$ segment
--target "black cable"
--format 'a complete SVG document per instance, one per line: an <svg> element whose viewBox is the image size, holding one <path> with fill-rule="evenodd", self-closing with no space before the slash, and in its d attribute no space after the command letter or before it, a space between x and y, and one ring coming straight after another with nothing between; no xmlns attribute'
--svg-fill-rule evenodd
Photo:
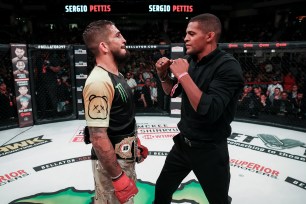
<svg viewBox="0 0 306 204"><path fill-rule="evenodd" d="M21 134L31 129L33 126L23 131L16 135L12 138L5 142L2 146L6 145L6 144Z"/></svg>

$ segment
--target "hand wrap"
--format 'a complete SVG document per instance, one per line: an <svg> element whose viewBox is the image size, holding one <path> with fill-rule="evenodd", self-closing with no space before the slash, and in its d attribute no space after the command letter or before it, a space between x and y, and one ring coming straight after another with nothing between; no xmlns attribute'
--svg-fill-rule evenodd
<svg viewBox="0 0 306 204"><path fill-rule="evenodd" d="M113 184L115 190L115 194L118 199L122 204L126 202L138 193L138 190L133 179L129 178L123 171L122 173L119 177L114 180L112 180L112 184Z"/></svg>

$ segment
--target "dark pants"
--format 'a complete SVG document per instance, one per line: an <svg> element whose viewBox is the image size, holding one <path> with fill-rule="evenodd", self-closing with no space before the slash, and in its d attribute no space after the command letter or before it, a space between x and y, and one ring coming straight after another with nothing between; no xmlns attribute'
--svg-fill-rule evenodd
<svg viewBox="0 0 306 204"><path fill-rule="evenodd" d="M182 181L192 170L197 178L210 204L228 204L228 193L230 181L229 156L227 144L227 140L217 143L204 143L196 144L197 147L190 147L180 134L173 138L175 144L173 146L166 159L162 170L156 183L155 190L155 204L170 204L171 202L173 193L175 192Z"/></svg>

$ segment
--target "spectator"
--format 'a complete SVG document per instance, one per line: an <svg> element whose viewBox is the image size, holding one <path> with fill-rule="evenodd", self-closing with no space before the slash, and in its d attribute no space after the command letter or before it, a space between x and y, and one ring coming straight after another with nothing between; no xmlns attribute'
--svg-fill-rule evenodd
<svg viewBox="0 0 306 204"><path fill-rule="evenodd" d="M15 110L16 106L13 98L13 94L8 91L6 84L1 78L0 80L0 119L9 119L13 118L18 115L17 114Z"/></svg>
<svg viewBox="0 0 306 204"><path fill-rule="evenodd" d="M270 114L271 108L272 103L271 102L264 93L261 93L260 98L260 112L268 114L269 112Z"/></svg>
<svg viewBox="0 0 306 204"><path fill-rule="evenodd" d="M149 78L150 80L152 78L152 74L150 66L147 64L146 63L145 68L143 74L143 79L145 80Z"/></svg>
<svg viewBox="0 0 306 204"><path fill-rule="evenodd" d="M156 81L155 79L151 79L151 85L150 89L151 93L151 97L153 104L153 105L155 108L158 104L158 100L157 96L158 96L157 90Z"/></svg>
<svg viewBox="0 0 306 204"><path fill-rule="evenodd" d="M71 110L72 102L71 86L68 79L66 75L64 75L58 79L57 96L57 101L58 99L57 106L57 112L60 113L60 112L64 113L68 111L69 110Z"/></svg>
<svg viewBox="0 0 306 204"><path fill-rule="evenodd" d="M292 103L291 102L288 98L288 96L287 92L283 91L282 93L281 91L281 97L278 99L275 98L273 101L272 106L273 112L278 115L283 116L285 116L291 113L292 113L293 107ZM277 90L276 88L275 90Z"/></svg>
<svg viewBox="0 0 306 204"><path fill-rule="evenodd" d="M136 81L132 76L131 72L127 72L126 77L127 84L129 85L132 90L133 95L135 92L136 87L137 89L137 83Z"/></svg>
<svg viewBox="0 0 306 204"><path fill-rule="evenodd" d="M297 97L298 91L298 86L299 85L296 84L292 85L291 91L288 93L288 98L291 100Z"/></svg>
<svg viewBox="0 0 306 204"><path fill-rule="evenodd" d="M137 100L137 102L139 102L139 99L141 96L142 87L145 85L145 80L144 80L142 72L140 72L139 71L138 76L136 80L137 86L134 93L135 97ZM143 105L142 103L141 106ZM138 103L136 104L138 105Z"/></svg>
<svg viewBox="0 0 306 204"><path fill-rule="evenodd" d="M300 119L304 119L306 116L306 99L304 97L304 93L303 95L302 91L298 91L297 96L291 100L291 101L293 105L293 112L296 117Z"/></svg>
<svg viewBox="0 0 306 204"><path fill-rule="evenodd" d="M258 88L254 88L250 93L249 91L248 102L248 108L249 116L252 118L258 118L259 113L260 109L260 94L255 91L258 91Z"/></svg>
<svg viewBox="0 0 306 204"><path fill-rule="evenodd" d="M278 89L282 92L283 91L283 87L279 82L277 78L273 78L272 81L272 83L268 85L267 91L266 94L270 99L274 93L274 89L276 88L280 88Z"/></svg>
<svg viewBox="0 0 306 204"><path fill-rule="evenodd" d="M262 88L259 86L254 86L253 89L254 94L258 97L260 98L260 96L262 92Z"/></svg>
<svg viewBox="0 0 306 204"><path fill-rule="evenodd" d="M142 88L141 95L140 94L140 99L139 99L143 104L144 108L149 108L153 106L153 103L151 97L151 92L150 88L151 84L151 80L152 79L148 78L145 80L145 84Z"/></svg>
<svg viewBox="0 0 306 204"><path fill-rule="evenodd" d="M283 81L283 87L285 91L290 92L291 92L292 88L293 85L296 84L296 80L292 73L290 72L292 71L288 71L288 72L285 76L284 74Z"/></svg>
<svg viewBox="0 0 306 204"><path fill-rule="evenodd" d="M244 86L243 90L239 98L238 103L238 107L236 107L240 110L247 110L250 102L251 88L250 90L249 86Z"/></svg>
<svg viewBox="0 0 306 204"><path fill-rule="evenodd" d="M164 57L170 58L169 49L161 49L157 50L157 51L153 53L153 61L156 61L161 58ZM159 41L159 45L163 46L171 43L166 40L162 39Z"/></svg>
<svg viewBox="0 0 306 204"><path fill-rule="evenodd" d="M57 91L58 81L57 83L58 74L62 69L61 65L61 61L57 53L54 53L49 56L48 54L45 60L43 58L44 62L41 68L41 77L39 80L38 85L37 98L37 102L39 106L40 113L39 117L43 119L47 117L54 117L56 116L57 108L58 104L56 103L58 102L57 95Z"/></svg>
<svg viewBox="0 0 306 204"><path fill-rule="evenodd" d="M136 83L137 81L137 84L141 86L145 84L145 81L143 77L143 73L141 72L139 72L138 77Z"/></svg>
<svg viewBox="0 0 306 204"><path fill-rule="evenodd" d="M277 87L278 88L274 88L272 93L269 97L269 99L273 105L274 101L281 99L281 89Z"/></svg>

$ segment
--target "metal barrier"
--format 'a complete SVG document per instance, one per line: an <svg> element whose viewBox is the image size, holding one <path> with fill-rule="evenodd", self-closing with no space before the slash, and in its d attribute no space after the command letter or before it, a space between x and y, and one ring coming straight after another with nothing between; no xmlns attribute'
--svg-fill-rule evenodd
<svg viewBox="0 0 306 204"><path fill-rule="evenodd" d="M279 42L247 43L239 42L241 43L228 43L220 44L220 47L234 56L240 63L244 72L245 80L245 93L241 97L236 116L237 121L251 122L299 130L306 131L306 110L305 97L306 56L306 42ZM280 96L273 95L269 87L280 87ZM295 102L298 100L290 97L296 97L296 89L299 93L298 95L304 94L302 102Z"/></svg>
<svg viewBox="0 0 306 204"><path fill-rule="evenodd" d="M291 72L300 91L304 88L304 102L305 100L306 46L306 42L288 42L246 43L240 42L238 43L220 43L219 47L232 54L240 63L243 69L246 82L245 90L245 94L241 96L235 120L239 121L263 124L299 130L306 131L305 108L297 108L297 110L291 102L291 110L284 108L280 103L277 107L271 105L264 108L261 107L260 93L266 94L270 94L269 85L276 81L280 84L290 98L291 96L292 83L284 78L287 73ZM63 120L78 119L84 119L84 115L82 101L82 89L88 74L94 65L93 57L88 53L83 45L28 45L30 79L33 107L34 124L46 123ZM157 82L158 96L159 103L157 107L149 108L143 108L136 91L135 101L137 106L137 115L169 115L173 117L180 117L180 97L170 99L169 97L164 94L159 80L155 72L154 64L160 55L160 50L167 50L168 56L174 59L179 57L183 57L185 52L183 43L166 45L128 45L127 47L131 53L131 58L122 71L124 73L129 72L138 73L139 68L145 70L144 66L148 65L149 68ZM60 111L59 95L51 97L51 90L43 91L44 86L51 84L51 78L43 76L44 69L47 69L49 63L47 57L53 53L60 55L64 68L58 75L58 83L64 80L70 79L70 91L67 99L70 105ZM13 68L9 55L10 45L0 45L1 62L1 66L6 68L6 74L12 76ZM0 128L8 128L7 120L1 120ZM13 77L10 77L6 80L14 83ZM15 117L12 124L19 124ZM13 97L16 97L13 85L12 89ZM1 117L6 116L1 111ZM265 100L269 102L269 97Z"/></svg>
<svg viewBox="0 0 306 204"><path fill-rule="evenodd" d="M10 45L6 44L0 44L0 130L18 127L18 120L17 111L16 98L14 82L12 60L11 62L10 51Z"/></svg>
<svg viewBox="0 0 306 204"><path fill-rule="evenodd" d="M28 45L29 67L31 82L34 124L38 124L52 122L56 122L66 120L77 119L76 101L75 82L75 73L73 49L73 45Z"/></svg>
<svg viewBox="0 0 306 204"><path fill-rule="evenodd" d="M144 105L140 99L140 94L145 83L143 81L142 83L138 81L138 86L134 93L134 97L136 105L136 115L153 115L157 116L170 115L170 105L171 101L169 96L165 95L160 81L155 69L155 62L161 57L165 56L169 58L175 59L184 56L184 45L181 43L173 43L168 45L164 44L142 45L129 45L126 47L130 50L132 58L127 62L125 68L126 68L125 72L130 72L135 74L134 78L139 81L139 75L143 72L148 72L152 74L152 82L156 83L157 93L157 104L150 107L144 107Z"/></svg>

